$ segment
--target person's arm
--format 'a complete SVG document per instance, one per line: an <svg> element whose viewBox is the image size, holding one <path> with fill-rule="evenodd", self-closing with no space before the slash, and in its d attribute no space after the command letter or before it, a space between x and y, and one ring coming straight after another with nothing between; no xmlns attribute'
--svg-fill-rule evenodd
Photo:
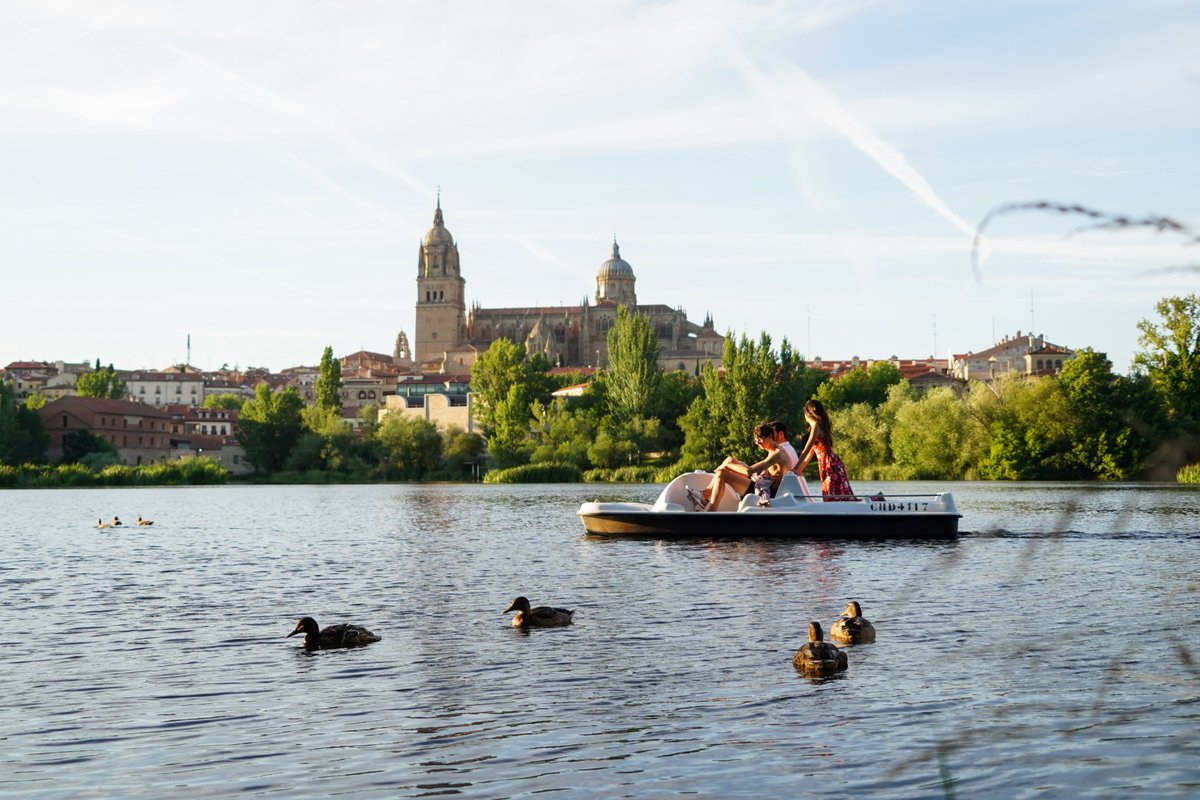
<svg viewBox="0 0 1200 800"><path fill-rule="evenodd" d="M761 471L773 464L781 464L785 469L790 459L784 451L777 449L768 454L766 458L761 461L747 467L746 466L747 474L753 474Z"/></svg>
<svg viewBox="0 0 1200 800"><path fill-rule="evenodd" d="M805 468L811 459L813 454L813 446L818 428L815 425L810 427L809 435L796 467L794 470L795 474L802 475Z"/></svg>

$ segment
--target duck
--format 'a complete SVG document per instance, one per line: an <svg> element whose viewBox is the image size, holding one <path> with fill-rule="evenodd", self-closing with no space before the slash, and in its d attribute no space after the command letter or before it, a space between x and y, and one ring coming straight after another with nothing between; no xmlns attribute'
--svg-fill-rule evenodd
<svg viewBox="0 0 1200 800"><path fill-rule="evenodd" d="M809 642L801 647L793 656L793 666L807 677L827 677L848 669L848 660L846 654L834 645L823 641L823 631L819 622L813 621L809 624Z"/></svg>
<svg viewBox="0 0 1200 800"><path fill-rule="evenodd" d="M876 632L874 627L870 622L863 618L860 605L857 601L850 601L839 619L833 623L830 629L830 635L833 640L844 643L855 644L874 643L876 639Z"/></svg>
<svg viewBox="0 0 1200 800"><path fill-rule="evenodd" d="M110 523L105 523L102 519L98 519L95 527L99 529L104 529L112 527Z"/></svg>
<svg viewBox="0 0 1200 800"><path fill-rule="evenodd" d="M575 609L567 609L544 606L532 608L528 599L523 596L517 596L503 613L516 611L511 623L513 627L558 627L572 624Z"/></svg>
<svg viewBox="0 0 1200 800"><path fill-rule="evenodd" d="M120 518L115 516L110 524L110 527L117 527L122 526L123 523L118 519Z"/></svg>
<svg viewBox="0 0 1200 800"><path fill-rule="evenodd" d="M304 633L304 648L309 649L324 649L357 647L379 641L382 637L373 633L363 626L347 623L331 625L320 628L314 618L306 616L299 619L294 630L284 638L288 638L300 633Z"/></svg>
<svg viewBox="0 0 1200 800"><path fill-rule="evenodd" d="M139 515L136 520L136 524L139 526L150 526L155 523L151 520L144 519Z"/></svg>

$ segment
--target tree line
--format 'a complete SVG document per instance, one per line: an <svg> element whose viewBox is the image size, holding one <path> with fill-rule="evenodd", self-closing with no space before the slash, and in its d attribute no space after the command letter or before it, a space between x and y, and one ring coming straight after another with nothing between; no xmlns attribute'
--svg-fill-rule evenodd
<svg viewBox="0 0 1200 800"><path fill-rule="evenodd" d="M709 364L696 375L658 371L658 342L648 317L622 306L608 335L609 367L591 377L579 397L554 397L554 390L585 381L584 374L551 375L547 358L501 338L476 360L471 375L475 418L485 436L401 414L387 414L381 423L374 405L362 409L357 431L342 419L340 366L328 346L322 356L314 404L307 406L292 386L275 393L264 382L247 401L231 395L208 396L204 404L240 407L239 439L248 461L259 474L337 480L462 479L486 452L488 469L547 467L554 476L573 469L594 479L664 480L691 469L710 469L728 454L750 462L759 455L749 433L757 423L779 419L797 441L804 435L802 405L814 396L829 409L837 450L853 477L873 479L1002 480L1188 478L1198 471L1179 468L1200 461L1200 295L1165 298L1156 305L1158 320L1138 323L1139 349L1130 375L1116 374L1106 356L1085 347L1054 376L1019 377L920 390L909 384L889 361L863 366L835 379L810 366L785 338L776 346L769 335L726 337L722 354L723 373ZM0 464L44 463L48 440L32 401L18 405L8 384L0 383ZM99 471L117 460L112 445L82 432L64 444L63 463L78 463ZM121 386L110 368L94 372L80 390L111 397Z"/></svg>
<svg viewBox="0 0 1200 800"><path fill-rule="evenodd" d="M749 433L761 421L782 420L797 441L804 432L802 406L812 396L830 411L837 448L852 477L892 480L926 479L1059 480L1175 479L1182 466L1200 460L1200 295L1164 298L1156 307L1159 319L1138 323L1140 349L1130 375L1116 374L1107 357L1086 346L1054 376L1008 376L995 381L920 390L908 383L891 362L876 362L834 379L810 366L785 338L776 347L766 332L755 338L726 336L722 357L723 375L709 364L695 377L679 372L657 373L658 346L648 318L622 307L609 334L609 366L576 398L555 398L546 360L507 340L498 340L475 362L471 382L492 468L514 468L526 465L568 465L595 475L660 481L693 469L710 469L728 454L750 462L759 456Z"/></svg>

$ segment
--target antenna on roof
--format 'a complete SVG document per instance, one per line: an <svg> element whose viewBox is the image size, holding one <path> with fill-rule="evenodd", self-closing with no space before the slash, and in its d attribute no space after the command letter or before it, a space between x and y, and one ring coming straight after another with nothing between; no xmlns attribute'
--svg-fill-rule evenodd
<svg viewBox="0 0 1200 800"><path fill-rule="evenodd" d="M185 373L186 371L186 367L190 365L190 354L191 350L190 337L190 332L187 335L187 353L185 365Z"/></svg>
<svg viewBox="0 0 1200 800"><path fill-rule="evenodd" d="M1031 334L1036 329L1036 325L1034 323L1034 296L1032 286L1030 292L1030 309L1031 323L1030 330Z"/></svg>

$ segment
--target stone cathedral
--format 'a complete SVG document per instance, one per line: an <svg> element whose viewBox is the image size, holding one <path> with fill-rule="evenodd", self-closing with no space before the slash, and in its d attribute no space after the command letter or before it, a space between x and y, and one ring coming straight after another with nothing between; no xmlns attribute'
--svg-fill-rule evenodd
<svg viewBox="0 0 1200 800"><path fill-rule="evenodd" d="M649 318L660 345L659 367L664 370L682 370L695 375L706 362L720 367L724 337L715 332L711 315L701 324L690 322L681 308L658 304L638 304L635 288L636 279L631 265L621 257L617 241L613 242L611 256L598 267L593 301L583 300L579 305L501 308L484 308L475 302L467 310L458 248L444 221L439 197L431 229L426 233L419 249L413 363L421 372L467 376L476 357L500 337L525 345L528 353L543 353L552 365L563 367L603 367L607 365L607 334L616 319L618 305L630 306Z"/></svg>

